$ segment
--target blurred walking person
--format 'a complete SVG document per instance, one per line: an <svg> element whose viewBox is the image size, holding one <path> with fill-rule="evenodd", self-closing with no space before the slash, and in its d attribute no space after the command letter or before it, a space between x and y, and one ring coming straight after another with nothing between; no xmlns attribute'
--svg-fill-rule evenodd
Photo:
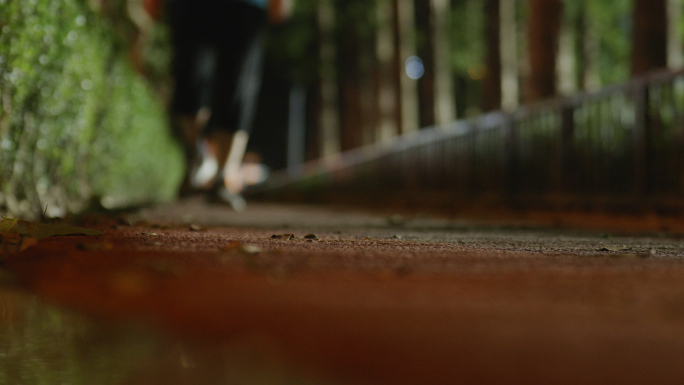
<svg viewBox="0 0 684 385"><path fill-rule="evenodd" d="M171 28L173 49L173 74L175 82L173 98L170 106L174 128L184 145L187 163L186 176L180 191L181 197L198 191L209 193L212 197L230 204L237 210L245 208L245 201L240 194L245 185L242 164L253 122L257 98L261 83L263 54L262 40L268 21L281 22L293 8L289 0L145 0L145 7L153 17L160 18L163 14Z"/></svg>

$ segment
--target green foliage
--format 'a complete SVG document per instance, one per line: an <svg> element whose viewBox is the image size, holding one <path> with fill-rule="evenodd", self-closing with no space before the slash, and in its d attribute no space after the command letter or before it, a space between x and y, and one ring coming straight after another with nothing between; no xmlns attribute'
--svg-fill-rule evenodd
<svg viewBox="0 0 684 385"><path fill-rule="evenodd" d="M274 72L283 76L284 80L308 83L315 81L319 63L316 46L317 42L316 14L317 4L313 2L299 1L296 5L295 11L291 19L282 25L272 26L270 31L266 34L265 47L268 58L267 65L277 66Z"/></svg>
<svg viewBox="0 0 684 385"><path fill-rule="evenodd" d="M486 21L484 11L484 2L479 0L467 0L457 2L453 5L451 19L451 31L450 35L451 55L451 59L454 70L458 73L466 75L470 66L479 65L483 63L486 48L484 38L484 34L486 26Z"/></svg>
<svg viewBox="0 0 684 385"><path fill-rule="evenodd" d="M163 109L143 81L129 67L121 44L112 27L90 8L85 0L65 0L57 2L46 0L0 0L0 147L0 207L6 212L25 217L37 216L47 204L49 214L58 215L83 210L92 198L109 197L112 203L129 204L170 198L182 172L180 152L170 138Z"/></svg>
<svg viewBox="0 0 684 385"><path fill-rule="evenodd" d="M611 84L623 81L629 78L632 19L631 11L633 0L615 0L610 2L587 2L587 11L590 19L596 29L595 36L598 36L599 56L599 73L604 84Z"/></svg>
<svg viewBox="0 0 684 385"><path fill-rule="evenodd" d="M595 67L598 78L602 84L613 84L627 80L630 75L630 66L632 15L633 0L614 0L609 2L583 1L565 1L565 17L568 23L574 27L574 37L576 45L577 66L589 69L587 60L595 61L591 67ZM588 59L586 55L592 55Z"/></svg>

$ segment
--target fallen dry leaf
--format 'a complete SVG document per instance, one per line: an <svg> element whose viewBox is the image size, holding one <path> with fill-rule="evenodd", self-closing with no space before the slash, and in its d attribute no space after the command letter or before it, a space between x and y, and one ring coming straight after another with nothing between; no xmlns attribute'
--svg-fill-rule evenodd
<svg viewBox="0 0 684 385"><path fill-rule="evenodd" d="M38 240L54 236L75 235L81 235L94 236L103 234L100 230L55 224L46 224L30 222L17 219L7 218L0 219L0 232L7 233L17 233L23 235L27 235Z"/></svg>
<svg viewBox="0 0 684 385"><path fill-rule="evenodd" d="M275 234L270 237L273 239L279 239L290 240L295 238L294 234Z"/></svg>
<svg viewBox="0 0 684 385"><path fill-rule="evenodd" d="M602 242L600 242L600 246L599 251L605 251L620 252L627 251L631 250L631 247L624 247L604 246L606 245Z"/></svg>
<svg viewBox="0 0 684 385"><path fill-rule="evenodd" d="M12 252L23 251L38 244L38 240L34 238L24 235L17 233L0 233L0 240L1 252Z"/></svg>
<svg viewBox="0 0 684 385"><path fill-rule="evenodd" d="M25 250L38 244L38 239L29 237L25 237L22 242L19 248L19 251L25 251Z"/></svg>

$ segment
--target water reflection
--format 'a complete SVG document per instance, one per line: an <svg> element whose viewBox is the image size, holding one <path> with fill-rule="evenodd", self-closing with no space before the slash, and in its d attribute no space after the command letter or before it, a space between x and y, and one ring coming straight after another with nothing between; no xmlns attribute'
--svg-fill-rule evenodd
<svg viewBox="0 0 684 385"><path fill-rule="evenodd" d="M128 330L124 331L110 327L100 326L82 317L45 305L34 297L16 290L0 288L0 384L67 384L71 385L88 384L120 384L127 380L130 374L140 367L140 363L153 356L160 343L139 331Z"/></svg>
<svg viewBox="0 0 684 385"><path fill-rule="evenodd" d="M91 385L119 384L124 385L159 385L268 384L329 384L333 383L287 365L277 350L252 340L230 346L211 346L166 338L134 325L108 324L48 305L33 296L7 285L11 278L0 269L0 384Z"/></svg>

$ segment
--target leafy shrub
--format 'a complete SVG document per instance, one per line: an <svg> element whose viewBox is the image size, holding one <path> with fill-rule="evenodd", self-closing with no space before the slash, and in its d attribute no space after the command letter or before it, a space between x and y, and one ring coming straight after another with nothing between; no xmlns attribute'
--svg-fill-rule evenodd
<svg viewBox="0 0 684 385"><path fill-rule="evenodd" d="M171 199L182 174L182 160L179 148L170 136L165 110L146 82L133 71L126 58L125 48L113 27L91 8L87 0L0 0L0 211L7 214L33 218L47 206L48 214L54 216L81 211L96 199L109 207Z"/></svg>

